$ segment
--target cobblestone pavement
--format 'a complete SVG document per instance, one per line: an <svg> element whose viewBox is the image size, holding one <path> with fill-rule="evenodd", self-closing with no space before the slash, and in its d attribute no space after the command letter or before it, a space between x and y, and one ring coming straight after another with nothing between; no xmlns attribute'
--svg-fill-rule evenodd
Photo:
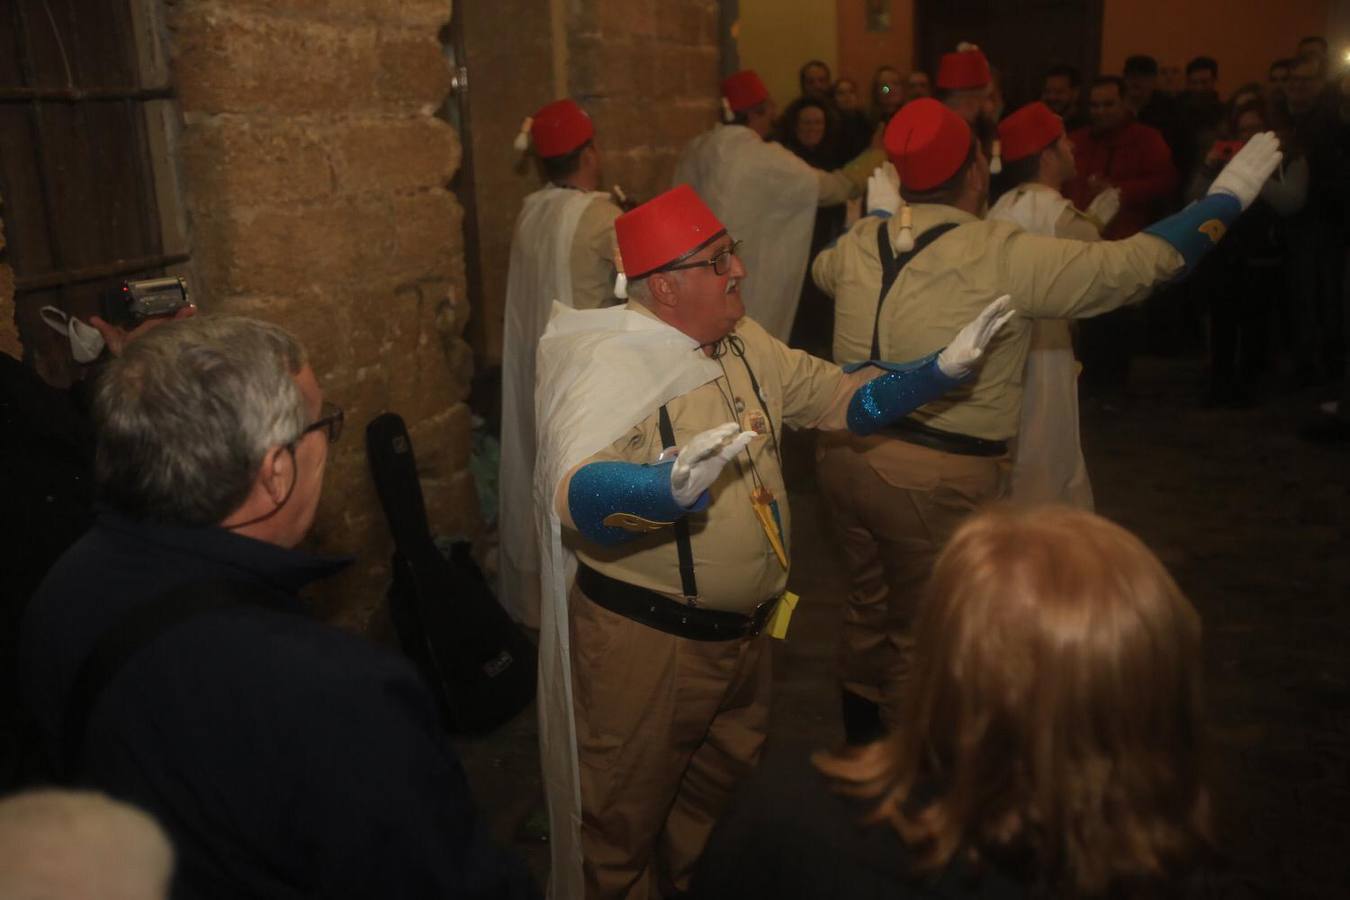
<svg viewBox="0 0 1350 900"><path fill-rule="evenodd" d="M1194 404L1203 384L1197 362L1144 360L1136 369L1131 403L1119 411L1085 410L1083 425L1085 447L1100 512L1134 531L1159 554L1205 619L1207 687L1220 837L1236 871L1255 895L1276 898L1350 897L1350 537L1350 448L1306 446L1293 436L1300 418L1314 406L1312 396L1271 400L1257 410L1205 410ZM809 439L799 437L785 444L794 518L792 588L803 596L788 640L775 647L776 691L769 753L829 746L842 740L833 660L844 584L825 526L811 469ZM489 738L459 743L478 797L503 840L512 840L520 823L541 801L532 710ZM519 843L541 878L548 857L543 845Z"/></svg>

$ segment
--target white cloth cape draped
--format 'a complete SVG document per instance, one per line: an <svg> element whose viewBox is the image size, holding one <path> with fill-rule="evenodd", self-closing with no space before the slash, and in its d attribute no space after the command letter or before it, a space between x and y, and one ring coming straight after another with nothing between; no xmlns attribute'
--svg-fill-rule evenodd
<svg viewBox="0 0 1350 900"><path fill-rule="evenodd" d="M580 217L592 201L608 195L549 186L527 196L515 227L510 256L503 341L501 453L499 485L499 598L511 616L532 627L538 627L540 614L538 553L532 485L536 447L534 414L535 354L555 301L569 307L573 305L570 260L573 240Z"/></svg>
<svg viewBox="0 0 1350 900"><path fill-rule="evenodd" d="M1079 437L1079 407L1076 363L1066 322L1059 320L1038 320L1033 323L1031 346L1024 368L1022 407L1012 475L1012 500L1021 503L1063 503L1092 511L1093 496ZM1034 189L1020 191L1016 189L1006 192L990 210L987 217L1012 222L1032 233L1055 237L1056 224L1070 202L1055 191Z"/></svg>
<svg viewBox="0 0 1350 900"><path fill-rule="evenodd" d="M567 598L576 567L574 553L565 545L554 500L559 483L574 466L612 443L667 402L720 377L720 367L698 350L697 341L660 321L622 307L577 311L554 305L555 316L538 344L536 410L539 443L534 482L541 569L542 621L539 646L538 703L542 767L550 818L551 868L549 895L552 900L581 900L583 896L580 789L572 698Z"/></svg>
<svg viewBox="0 0 1350 900"><path fill-rule="evenodd" d="M818 171L780 145L762 139L747 126L719 125L689 142L675 168L674 184L686 183L692 186L727 229L730 237L744 242L739 254L747 273L740 290L747 314L781 342L788 340L799 301L809 256L819 193Z"/></svg>

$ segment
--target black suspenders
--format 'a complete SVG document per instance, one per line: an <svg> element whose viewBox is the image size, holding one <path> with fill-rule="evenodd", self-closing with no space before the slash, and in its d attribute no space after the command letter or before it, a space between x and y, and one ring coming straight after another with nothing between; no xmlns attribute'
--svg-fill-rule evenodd
<svg viewBox="0 0 1350 900"><path fill-rule="evenodd" d="M682 589L685 601L692 604L698 596L698 592L693 560L688 516L681 516L674 524ZM666 406L664 403L659 410L659 430L663 448L671 448L676 446L672 423Z"/></svg>
<svg viewBox="0 0 1350 900"><path fill-rule="evenodd" d="M897 257L893 253L888 231L887 221L883 220L877 232L879 258L882 266L882 276L880 290L877 302L871 348L871 360L881 360L879 340L879 325L882 308L886 297L904 267L921 251L939 237L957 226L957 223L946 223L935 226L918 236L915 240L913 249Z"/></svg>

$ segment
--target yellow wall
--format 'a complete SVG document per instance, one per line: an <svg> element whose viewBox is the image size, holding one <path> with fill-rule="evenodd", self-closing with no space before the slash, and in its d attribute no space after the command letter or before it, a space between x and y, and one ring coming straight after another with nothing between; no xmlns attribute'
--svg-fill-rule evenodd
<svg viewBox="0 0 1350 900"><path fill-rule="evenodd" d="M1144 53L1154 56L1162 66L1183 66L1192 58L1201 54L1215 58L1219 64L1219 91L1224 97L1245 82L1266 82L1269 63L1280 57L1293 56L1300 37L1327 33L1329 0L1189 0L1105 0L1103 14L1103 43L1101 65L1104 72L1119 72L1127 55Z"/></svg>
<svg viewBox="0 0 1350 900"><path fill-rule="evenodd" d="M1333 53L1345 53L1342 41L1350 40L1350 0L1103 0L1102 71L1118 74L1126 56L1137 53L1153 54L1163 66L1184 66L1189 59L1200 54L1216 57L1220 66L1219 90L1224 96L1246 81L1265 81L1268 64L1276 58L1293 54L1298 38L1311 34L1326 34L1333 39ZM836 77L847 75L858 80L864 96L875 66L886 63L905 71L912 65L914 0L892 0L892 30L876 35L864 31L865 0L741 0L739 44L741 66L758 70L781 107L798 95L797 71L804 61L817 57L829 63Z"/></svg>
<svg viewBox="0 0 1350 900"><path fill-rule="evenodd" d="M837 53L836 5L828 0L740 0L739 54L741 67L753 69L759 73L780 109L799 95L798 72L803 63L811 59L821 59L835 69Z"/></svg>

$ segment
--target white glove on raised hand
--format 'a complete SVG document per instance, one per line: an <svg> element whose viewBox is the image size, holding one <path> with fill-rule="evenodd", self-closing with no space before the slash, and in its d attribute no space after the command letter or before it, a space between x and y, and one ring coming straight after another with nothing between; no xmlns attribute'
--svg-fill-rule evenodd
<svg viewBox="0 0 1350 900"><path fill-rule="evenodd" d="M679 452L671 471L671 494L680 506L690 508L696 503L700 495L716 481L725 465L747 446L756 435L753 431L741 432L738 423L729 422L703 432L691 439Z"/></svg>
<svg viewBox="0 0 1350 900"><path fill-rule="evenodd" d="M1010 295L1005 294L993 301L973 320L961 329L937 358L938 367L948 378L961 379L970 374L983 356L985 349L1004 324L1016 314L1016 310L1012 308Z"/></svg>
<svg viewBox="0 0 1350 900"><path fill-rule="evenodd" d="M879 210L894 215L902 204L899 192L899 175L891 162L887 161L875 169L868 179L866 201L868 215Z"/></svg>
<svg viewBox="0 0 1350 900"><path fill-rule="evenodd" d="M1237 198L1244 210L1252 203L1269 177L1279 164L1282 158L1278 139L1272 131L1254 135L1233 157L1214 180L1208 193L1227 193Z"/></svg>
<svg viewBox="0 0 1350 900"><path fill-rule="evenodd" d="M1111 187L1100 192L1089 204L1085 212L1094 219L1103 229L1113 220L1120 210L1121 202L1121 194L1119 188Z"/></svg>

